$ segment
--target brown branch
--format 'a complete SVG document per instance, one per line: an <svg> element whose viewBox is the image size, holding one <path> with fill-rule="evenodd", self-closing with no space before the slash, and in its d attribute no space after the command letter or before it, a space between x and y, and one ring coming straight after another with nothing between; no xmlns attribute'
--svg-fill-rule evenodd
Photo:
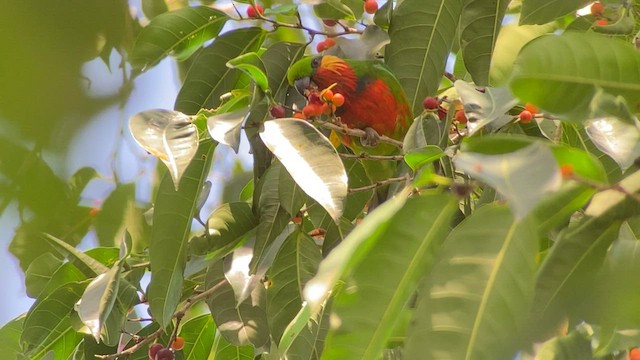
<svg viewBox="0 0 640 360"><path fill-rule="evenodd" d="M314 120L312 121L328 129L333 130L341 134L346 135L362 138L367 136L367 134L364 130L358 129L348 128L344 126L337 125L330 122L319 120ZM379 140L382 142L391 144L401 149L404 144L402 142L384 135L379 135Z"/></svg>
<svg viewBox="0 0 640 360"><path fill-rule="evenodd" d="M404 160L404 155L372 155L365 153L355 154L339 153L340 157L345 158L361 159L368 160L391 161L399 161Z"/></svg>
<svg viewBox="0 0 640 360"><path fill-rule="evenodd" d="M205 299L217 291L226 282L226 278L212 287L202 292L188 298L184 303L182 307L173 314L173 318L176 318L176 323L169 344L175 339L176 333L180 322L190 308L201 300ZM131 355L147 344L149 344L161 336L164 332L164 328L159 328L159 329L143 338L140 336L140 341L128 348L118 353L106 355L95 355L96 358L106 360L110 360L125 356Z"/></svg>
<svg viewBox="0 0 640 360"><path fill-rule="evenodd" d="M605 184L589 179L580 176L576 174L572 174L566 178L571 179L590 187L600 192L604 191L611 190L619 192L637 202L640 203L640 194L630 192L618 183L610 185Z"/></svg>
<svg viewBox="0 0 640 360"><path fill-rule="evenodd" d="M378 181L370 185L365 186L356 188L351 188L347 191L350 193L368 191L391 183L400 182L407 182L407 184L410 180L410 177L407 175L405 176L390 178L384 180Z"/></svg>

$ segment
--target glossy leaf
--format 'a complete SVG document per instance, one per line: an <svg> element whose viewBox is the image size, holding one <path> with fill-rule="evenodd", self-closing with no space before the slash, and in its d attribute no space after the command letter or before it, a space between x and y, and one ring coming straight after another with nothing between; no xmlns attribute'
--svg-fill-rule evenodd
<svg viewBox="0 0 640 360"><path fill-rule="evenodd" d="M144 71L155 65L166 56L173 55L180 60L185 60L207 41L217 35L228 18L223 12L209 7L200 6L198 7L186 7L179 10L165 13L154 18L148 26L143 29L137 38L129 60L134 67Z"/></svg>
<svg viewBox="0 0 640 360"><path fill-rule="evenodd" d="M176 191L169 176L165 175L162 180L156 197L151 244L149 252L152 272L152 277L147 293L150 307L155 319L164 327L168 325L180 300L183 281L183 273L185 268L187 243L198 195L209 171L215 144L210 141L205 141L200 144L197 155L187 170L180 191Z"/></svg>
<svg viewBox="0 0 640 360"><path fill-rule="evenodd" d="M229 146L238 154L241 136L242 125L249 111L248 107L243 109L225 113L213 115L207 118L207 128L212 139L222 144Z"/></svg>
<svg viewBox="0 0 640 360"><path fill-rule="evenodd" d="M286 118L265 122L264 129L259 135L269 149L280 161L296 182L308 195L319 203L332 217L336 222L341 217L344 207L344 200L347 194L347 187L348 179L342 162L335 149L327 138L314 127L306 122L291 118Z"/></svg>
<svg viewBox="0 0 640 360"><path fill-rule="evenodd" d="M404 158L405 162L410 166L413 171L415 171L422 167L439 159L444 156L444 152L438 147L433 145L428 145L428 146L418 149L413 150L405 153Z"/></svg>
<svg viewBox="0 0 640 360"><path fill-rule="evenodd" d="M287 238L277 254L268 275L271 285L267 290L267 313L272 336L278 343L286 328L303 305L302 293L305 284L315 273L322 258L319 248L311 237L299 231L295 231Z"/></svg>
<svg viewBox="0 0 640 360"><path fill-rule="evenodd" d="M185 339L184 349L182 351L184 360L195 360L206 359L209 355L213 344L216 327L210 314L204 314L190 319L182 324L179 335Z"/></svg>
<svg viewBox="0 0 640 360"><path fill-rule="evenodd" d="M486 155L477 153L465 152L458 154L454 159L455 166L471 176L488 184L504 197L511 206L517 219L522 219L535 207L545 193L559 189L561 179L556 161L551 151L542 144L535 143L511 153L496 155Z"/></svg>
<svg viewBox="0 0 640 360"><path fill-rule="evenodd" d="M504 15L509 2L506 0L489 1L479 0L467 1L464 7L460 23L460 42L462 55L465 66L471 75L475 84L482 86L489 86L489 71L493 50L495 48Z"/></svg>
<svg viewBox="0 0 640 360"><path fill-rule="evenodd" d="M529 305L535 276L535 258L538 247L534 224L528 220L520 221L514 218L506 206L486 205L479 208L455 228L447 238L435 265L427 278L425 285L419 292L420 296L406 344L405 357L410 358L433 359L512 359L516 351L516 338L524 319Z"/></svg>
<svg viewBox="0 0 640 360"><path fill-rule="evenodd" d="M422 113L422 102L425 97L436 95L446 62L453 45L463 4L463 0L441 0L424 2L424 0L403 0L394 11L389 31L391 42L385 50L385 60L405 89L410 106L414 114Z"/></svg>
<svg viewBox="0 0 640 360"><path fill-rule="evenodd" d="M182 86L176 98L175 109L188 114L195 114L202 108L216 108L221 104L220 96L234 89L235 83L240 73L225 66L228 61L244 53L257 50L260 46L265 33L260 28L244 28L228 32L216 38L211 45L207 46L196 55L186 75Z"/></svg>
<svg viewBox="0 0 640 360"><path fill-rule="evenodd" d="M116 301L118 287L120 282L121 264L117 263L107 272L99 275L88 284L84 291L80 300L76 303L75 308L82 322L86 325L94 339L99 343L102 328Z"/></svg>
<svg viewBox="0 0 640 360"><path fill-rule="evenodd" d="M491 131L493 132L514 118L506 113L519 102L513 97L507 88L485 88L484 92L480 92L473 86L463 81L457 80L454 85L464 105L464 112L469 121L468 125L471 135L486 126Z"/></svg>
<svg viewBox="0 0 640 360"><path fill-rule="evenodd" d="M416 289L421 279L430 269L436 252L444 240L449 230L448 225L458 204L451 196L430 194L422 196L409 198L406 202L390 220L387 227L380 228L360 246L367 247L366 260L355 264L352 270L342 276L347 283L345 290L336 295L332 308L332 318L335 318L339 325L331 329L327 336L323 359L373 359L379 357L403 308ZM357 236L358 227L342 244L347 243L351 237ZM357 288L358 292L348 291L350 287ZM368 216L360 226L369 220ZM334 251L338 251L340 244Z"/></svg>
<svg viewBox="0 0 640 360"><path fill-rule="evenodd" d="M599 89L614 96L620 95L627 100L630 108L635 108L640 98L640 54L629 44L617 39L611 39L591 33L568 32L561 35L552 35L541 37L527 44L519 54L510 84L511 91L523 101L530 102L545 110L559 114L584 113Z"/></svg>
<svg viewBox="0 0 640 360"><path fill-rule="evenodd" d="M585 128L589 137L596 147L616 161L623 171L630 167L633 163L640 155L640 132L635 125L630 125L612 117L603 117L588 121Z"/></svg>
<svg viewBox="0 0 640 360"><path fill-rule="evenodd" d="M264 345L269 339L269 332L265 308L265 300L264 287L260 286L255 287L250 297L241 303L236 305L234 291L225 278L222 263L218 262L212 265L208 270L205 282L207 289L215 286L219 289L206 301L208 305L218 330L227 341L236 346L240 346L252 344L256 347Z"/></svg>
<svg viewBox="0 0 640 360"><path fill-rule="evenodd" d="M520 19L520 24L544 24L555 20L561 17L577 10L588 2L584 0L527 0L523 2Z"/></svg>
<svg viewBox="0 0 640 360"><path fill-rule="evenodd" d="M191 121L190 117L180 112L160 109L143 111L129 118L129 129L135 140L141 147L161 160L169 169L176 191L178 190L181 179L198 149L199 135L196 127Z"/></svg>
<svg viewBox="0 0 640 360"><path fill-rule="evenodd" d="M265 66L258 54L254 52L248 52L250 53L245 53L227 62L227 67L240 70L247 74L256 85L264 92L269 91L269 86Z"/></svg>

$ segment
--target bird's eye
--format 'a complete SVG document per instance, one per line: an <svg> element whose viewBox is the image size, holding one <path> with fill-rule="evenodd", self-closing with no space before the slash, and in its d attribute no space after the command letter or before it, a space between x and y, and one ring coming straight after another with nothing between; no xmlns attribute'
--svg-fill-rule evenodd
<svg viewBox="0 0 640 360"><path fill-rule="evenodd" d="M318 58L314 58L311 63L312 68L316 68L320 66L321 58L322 57L316 57Z"/></svg>

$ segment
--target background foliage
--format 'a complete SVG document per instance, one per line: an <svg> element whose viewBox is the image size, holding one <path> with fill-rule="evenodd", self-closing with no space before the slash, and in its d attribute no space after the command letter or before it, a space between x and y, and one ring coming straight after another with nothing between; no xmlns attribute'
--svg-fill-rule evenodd
<svg viewBox="0 0 640 360"><path fill-rule="evenodd" d="M0 14L0 23L22 34L1 60L0 114L3 122L0 169L1 212L17 203L21 221L9 248L25 273L26 292L36 301L29 311L0 328L0 352L9 358L41 359L146 358L150 343L172 346L175 358L194 359L401 359L554 359L625 358L640 341L638 255L640 195L638 104L640 97L640 56L637 49L638 5L633 1L606 1L588 9L585 1L384 0L375 14L364 13L362 0L263 1L264 14L248 19L246 10L255 1L141 1L144 17L131 13L127 1L88 1L38 6L29 1L15 2ZM373 159L332 147L326 123L289 117L305 103L286 83L287 68L329 37L337 43L324 53L384 60L405 89L415 118L402 144L401 156ZM173 109L148 110L130 117L129 130L137 143L160 160L152 204L136 203L136 184L119 181L98 210L82 202L82 192L99 174L92 168L82 168L69 179L60 179L46 155L59 149L81 120L130 95L132 81L168 57L176 58L182 84ZM202 211L212 186L208 179L216 150L227 145L238 153L242 136L250 143L254 171L233 178L214 212ZM119 94L103 98L87 97L80 82L83 62L98 57L108 60L114 50L126 59L118 69L126 80ZM397 160L402 166L398 177L378 182L369 178L366 163ZM374 209L369 200L381 184L397 195ZM93 229L100 246L83 252L75 247ZM274 119L272 108L285 104L286 114ZM437 107L423 106L425 97L438 97ZM25 112L24 98L39 102ZM184 347L172 345L177 336L185 340ZM0 31L9 42L12 32Z"/></svg>

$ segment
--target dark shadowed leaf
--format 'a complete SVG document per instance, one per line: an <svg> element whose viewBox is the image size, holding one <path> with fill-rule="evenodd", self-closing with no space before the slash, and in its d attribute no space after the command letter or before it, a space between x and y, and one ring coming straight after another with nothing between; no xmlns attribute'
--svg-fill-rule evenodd
<svg viewBox="0 0 640 360"><path fill-rule="evenodd" d="M526 45L519 54L510 84L512 92L522 100L530 102L545 110L559 114L584 113L599 89L612 95L624 97L633 110L640 100L640 74L637 70L640 66L640 55L632 45L616 38L608 38L591 33L568 32L561 35L549 35L538 38Z"/></svg>
<svg viewBox="0 0 640 360"><path fill-rule="evenodd" d="M200 144L197 154L187 170L180 191L176 191L169 176L165 173L157 193L153 221L152 239L149 252L152 271L152 276L148 291L149 304L154 317L164 328L168 325L180 300L183 281L183 273L185 268L187 243L198 195L209 172L212 159L212 155L215 144L209 140Z"/></svg>
<svg viewBox="0 0 640 360"><path fill-rule="evenodd" d="M278 180L278 191L280 199L280 203L285 210L293 217L297 215L307 200L307 196L289 174L286 168L281 166Z"/></svg>
<svg viewBox="0 0 640 360"><path fill-rule="evenodd" d="M239 72L225 66L228 61L244 53L257 50L260 46L265 33L260 28L246 28L228 32L215 39L213 43L200 51L195 57L186 75L183 85L176 98L175 109L188 114L195 114L202 108L215 108L221 104L220 96L234 89Z"/></svg>
<svg viewBox="0 0 640 360"><path fill-rule="evenodd" d="M178 189L182 177L198 149L199 135L196 127L191 121L191 117L180 112L160 109L139 112L129 119L129 129L135 140L142 148L155 156L163 162L169 170L176 190Z"/></svg>
<svg viewBox="0 0 640 360"><path fill-rule="evenodd" d="M272 95L277 102L283 103L287 96L288 83L286 74L289 67L303 56L305 48L303 44L287 42L277 42L267 48L261 56L263 62L266 69L269 82L269 86Z"/></svg>
<svg viewBox="0 0 640 360"><path fill-rule="evenodd" d="M535 261L538 245L532 221L517 221L506 206L486 205L478 209L455 228L447 238L438 259L422 288L406 344L405 357L427 359L511 359L517 350L515 338L519 332L529 306L535 275Z"/></svg>
<svg viewBox="0 0 640 360"><path fill-rule="evenodd" d="M165 13L154 18L148 26L143 29L137 38L129 60L134 67L144 71L155 65L166 56L173 55L180 60L184 60L193 54L203 43L217 35L228 18L223 12L209 7L201 6L197 7L186 7L176 11Z"/></svg>
<svg viewBox="0 0 640 360"><path fill-rule="evenodd" d="M452 196L431 194L409 198L384 226L379 225L373 234L360 244L360 248L368 248L365 261L354 263L352 270L342 275L346 282L345 289L338 294L334 300L331 311L337 325L330 330L327 337L322 359L374 359L380 356L399 316L407 302L416 289L420 280L430 269L436 252L449 231L449 223L458 204ZM342 245L349 243L351 238L355 238L363 233L357 231L373 216L372 212L331 254L338 252ZM304 291L309 292L311 282ZM383 210L382 206L374 211ZM407 358L420 358L415 356Z"/></svg>
<svg viewBox="0 0 640 360"><path fill-rule="evenodd" d="M489 1L479 0L466 1L460 22L460 44L465 67L471 75L475 83L481 86L485 86L489 85L489 70L493 53L506 9L510 1L506 0Z"/></svg>
<svg viewBox="0 0 640 360"><path fill-rule="evenodd" d="M348 179L342 161L330 141L315 128L307 122L292 118L271 120L264 123L264 129L259 135L269 149L280 161L296 182L308 195L319 203L332 217L336 222L341 217L344 207L344 200L347 194Z"/></svg>
<svg viewBox="0 0 640 360"><path fill-rule="evenodd" d="M391 42L385 50L385 60L403 86L407 94L410 106L414 114L418 114L423 111L422 102L426 96L434 96L437 92L441 78L444 73L446 62L454 42L463 5L463 0L441 0L424 2L424 0L403 0L393 12L392 20L389 31Z"/></svg>

